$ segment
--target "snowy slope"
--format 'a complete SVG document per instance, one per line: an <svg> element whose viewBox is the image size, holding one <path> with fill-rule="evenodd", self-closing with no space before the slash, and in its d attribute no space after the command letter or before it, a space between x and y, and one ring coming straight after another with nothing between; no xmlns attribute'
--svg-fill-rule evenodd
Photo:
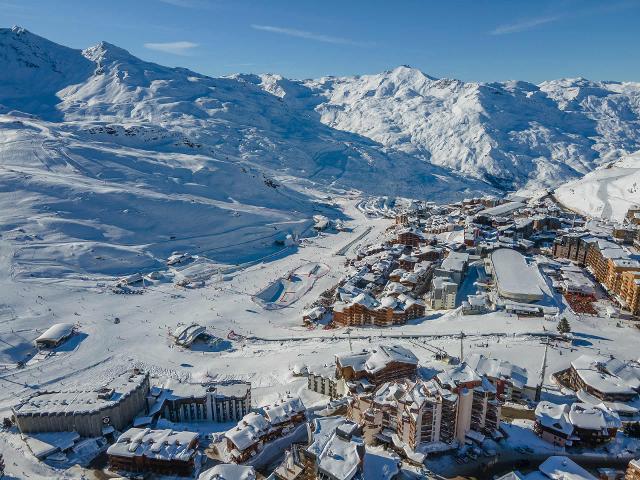
<svg viewBox="0 0 640 480"><path fill-rule="evenodd" d="M315 191L359 190L366 194L398 194L416 197L436 195L444 200L486 191L488 185L468 179L440 167L420 162L401 152L390 152L366 138L331 128L303 113L291 109L278 97L262 90L259 77L210 78L184 69L165 67L143 61L106 42L82 51L62 47L19 28L0 30L0 240L12 242L15 274L50 277L76 273L114 275L156 269L174 249L200 253L217 262L238 263L275 252L274 240L287 233L304 233L309 229L314 213L341 216L338 210L319 205Z"/></svg>
<svg viewBox="0 0 640 480"><path fill-rule="evenodd" d="M140 60L119 47L104 42L82 51L60 46L20 28L0 29L0 234L15 245L16 273L43 275L77 272L112 274L155 267L172 250L207 252L216 262L236 262L273 252L273 239L283 232L304 232L319 207L317 196L356 191L364 195L390 195L446 201L513 187L549 187L583 175L600 164L640 148L640 88L637 84L575 80L550 81L537 86L523 82L480 84L433 78L407 66L377 75L298 81L271 75L239 75L215 79L185 69L165 67ZM337 217L338 210L323 212Z"/></svg>
<svg viewBox="0 0 640 480"><path fill-rule="evenodd" d="M630 206L640 204L640 151L585 175L582 179L564 184L555 191L555 196L561 203L575 211L590 216L622 220Z"/></svg>
<svg viewBox="0 0 640 480"><path fill-rule="evenodd" d="M640 148L640 83L594 82L583 79L568 79L546 82L538 86L525 82L465 83L458 80L433 78L416 69L404 66L379 74L292 82L277 76L263 76L264 89L283 97L292 107L313 109L326 125L363 135L391 148L405 152L438 165L455 169L505 188L555 186L564 181L582 176L606 160L610 161Z"/></svg>

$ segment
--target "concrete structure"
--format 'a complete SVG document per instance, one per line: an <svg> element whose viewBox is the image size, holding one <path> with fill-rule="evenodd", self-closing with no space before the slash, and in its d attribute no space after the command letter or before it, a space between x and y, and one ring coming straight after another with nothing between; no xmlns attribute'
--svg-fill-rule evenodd
<svg viewBox="0 0 640 480"><path fill-rule="evenodd" d="M467 383L470 387L443 382L438 379L427 381L420 380L414 381L408 379L385 383L374 392L362 394L355 396L349 407L349 417L362 426L364 439L367 444L379 442L397 446L406 445L412 452L430 444L446 444L453 445L456 441L463 445L467 437L480 438L485 434L492 435L497 431L500 419L500 406L491 383L470 371L473 380Z"/></svg>
<svg viewBox="0 0 640 480"><path fill-rule="evenodd" d="M433 279L432 288L426 295L425 302L428 307L433 310L452 309L456 307L456 301L458 286L459 285L447 277L437 277Z"/></svg>
<svg viewBox="0 0 640 480"><path fill-rule="evenodd" d="M446 277L455 283L459 285L463 278L466 271L470 255L464 252L456 252L452 251L445 257L440 266L435 270L434 277Z"/></svg>
<svg viewBox="0 0 640 480"><path fill-rule="evenodd" d="M147 397L147 417L162 417L174 422L218 422L223 423L241 420L251 409L251 384L247 382L233 381L207 385L184 383L169 379L163 388L154 388Z"/></svg>
<svg viewBox="0 0 640 480"><path fill-rule="evenodd" d="M342 395L343 393L341 388L339 388L339 384L335 374L336 370L335 365L326 365L328 366L312 367L309 368L307 377L308 379L308 389L317 393L331 397L332 399Z"/></svg>
<svg viewBox="0 0 640 480"><path fill-rule="evenodd" d="M94 437L110 433L114 430L122 430L128 426L136 415L145 409L147 396L150 390L148 374L135 372L115 379L103 387L95 390L49 391L40 391L12 408L18 429L23 433L75 431L83 436Z"/></svg>

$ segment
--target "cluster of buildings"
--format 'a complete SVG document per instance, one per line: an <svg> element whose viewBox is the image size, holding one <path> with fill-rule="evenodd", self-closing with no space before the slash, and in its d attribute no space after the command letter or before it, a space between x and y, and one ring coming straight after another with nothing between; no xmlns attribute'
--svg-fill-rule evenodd
<svg viewBox="0 0 640 480"><path fill-rule="evenodd" d="M373 478L383 480L396 478L400 470L400 458L396 455L378 448L367 446L363 440L361 427L342 416L317 417L308 426L308 439L306 443L295 444L286 452L284 460L276 469L270 478L277 480L310 480L320 479L345 480Z"/></svg>
<svg viewBox="0 0 640 480"><path fill-rule="evenodd" d="M640 396L640 363L623 361L616 358L597 355L582 355L571 362L569 368L553 374L554 380L564 387L575 391L579 401L569 405L545 401L538 404L536 410L535 432L544 439L558 446L593 446L613 439L625 423L637 423L640 419Z"/></svg>
<svg viewBox="0 0 640 480"><path fill-rule="evenodd" d="M447 205L415 202L408 208L397 213L389 242L360 247L344 280L337 286L333 305L327 305L336 326L381 326L400 325L424 315L427 310L453 309L461 305L463 314L479 314L498 309L520 315L533 316L554 315L558 310L550 305L542 306L545 295L541 285L547 285L531 255L554 253L558 256L581 257L577 252L560 253L565 231L585 223L562 211L549 196L534 200L514 199L477 198ZM637 293L638 277L630 273L616 277L601 267L605 262L594 255L592 261L597 278L610 278L611 287L634 308L640 300ZM566 268L554 274L555 285L566 294L593 295L594 286L577 271ZM475 291L459 293L472 264L480 276L474 283ZM633 270L634 260L616 261L614 269L619 272ZM584 248L583 263L587 262Z"/></svg>
<svg viewBox="0 0 640 480"><path fill-rule="evenodd" d="M397 450L408 457L437 448L448 449L465 442L469 437L481 442L484 437L500 437L499 428L501 405L503 401L516 401L532 394L527 385L527 371L510 363L478 354L471 355L463 362L426 380L418 372L418 360L410 350L400 346L381 346L375 350L336 355L334 372L328 367L308 370L309 388L320 393L349 397L346 417L357 424L366 445L382 444Z"/></svg>
<svg viewBox="0 0 640 480"><path fill-rule="evenodd" d="M567 259L590 271L594 277L606 290L614 301L634 315L640 315L640 262L637 254L632 253L625 243L625 237L620 238L615 236L616 228L611 225L611 229L599 228L595 231L587 228L575 229L570 230L558 236L554 242L552 250L554 257ZM640 232L640 227L635 226L629 230Z"/></svg>
<svg viewBox="0 0 640 480"><path fill-rule="evenodd" d="M421 297L426 290L433 274L433 264L425 259L433 257L436 253L426 252L422 255L413 255L402 245L393 245L385 244L361 250L351 266L348 276L337 289L335 302L332 306L334 324L341 326L364 326L368 325L383 326L403 324L409 320L425 316L425 305Z"/></svg>

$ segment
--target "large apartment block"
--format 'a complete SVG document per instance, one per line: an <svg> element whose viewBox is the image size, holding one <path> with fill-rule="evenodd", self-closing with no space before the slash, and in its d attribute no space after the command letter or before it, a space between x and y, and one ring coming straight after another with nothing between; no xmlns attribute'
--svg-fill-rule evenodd
<svg viewBox="0 0 640 480"><path fill-rule="evenodd" d="M566 258L590 269L597 280L634 315L640 314L640 308L638 299L640 295L640 282L638 278L640 274L640 262L632 258L629 252L613 241L597 237L587 233L569 233L556 239L553 248L555 258Z"/></svg>
<svg viewBox="0 0 640 480"><path fill-rule="evenodd" d="M500 419L500 405L497 400L495 390L489 382L485 380L472 389L463 388L456 393L436 380L406 380L384 383L376 392L355 396L349 407L349 417L363 427L363 436L367 444L381 441L391 444L400 441L414 450L423 445L438 442L452 445L456 440L462 444L471 433L492 435L497 429Z"/></svg>

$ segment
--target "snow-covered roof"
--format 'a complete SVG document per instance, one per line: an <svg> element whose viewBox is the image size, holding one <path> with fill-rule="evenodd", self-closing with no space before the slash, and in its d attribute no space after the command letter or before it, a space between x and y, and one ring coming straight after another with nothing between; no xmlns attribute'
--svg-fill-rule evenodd
<svg viewBox="0 0 640 480"><path fill-rule="evenodd" d="M299 397L289 397L272 405L264 407L265 416L272 425L277 425L289 421L293 416L306 411L306 408Z"/></svg>
<svg viewBox="0 0 640 480"><path fill-rule="evenodd" d="M536 407L535 412L536 420L542 425L546 427L562 433L568 437L573 431L573 426L569 420L569 406L566 404L557 404L547 401L540 401Z"/></svg>
<svg viewBox="0 0 640 480"><path fill-rule="evenodd" d="M255 470L252 466L248 466L233 464L219 464L203 472L198 476L198 480L256 480L256 474Z"/></svg>
<svg viewBox="0 0 640 480"><path fill-rule="evenodd" d="M440 265L441 270L460 272L464 270L465 266L469 260L469 254L464 252L450 252L446 258L442 262L441 267Z"/></svg>
<svg viewBox="0 0 640 480"><path fill-rule="evenodd" d="M570 363L580 378L589 386L603 393L610 394L623 394L633 396L636 392L633 386L638 384L638 375L640 375L640 370L638 367L626 366L621 362L613 362L610 357L595 355L589 355L585 354L577 358ZM607 365L610 365L615 372L618 372L628 379L631 383L608 370Z"/></svg>
<svg viewBox="0 0 640 480"><path fill-rule="evenodd" d="M138 457L142 456L156 460L175 461L187 461L196 454L195 444L199 437L199 433L186 431L174 431L170 429L156 430L149 429L131 428L122 434L115 443L108 448L107 454L122 457Z"/></svg>
<svg viewBox="0 0 640 480"><path fill-rule="evenodd" d="M191 323L180 326L175 329L172 334L175 339L175 343L182 346L189 347L198 337L206 332L206 327L200 325L196 323Z"/></svg>
<svg viewBox="0 0 640 480"><path fill-rule="evenodd" d="M609 410L603 406L596 406L584 403L572 403L569 413L569 420L574 427L590 430L601 430L609 428L621 428L621 423L620 418L616 413Z"/></svg>
<svg viewBox="0 0 640 480"><path fill-rule="evenodd" d="M526 205L521 202L513 201L515 202L508 202L498 206L485 209L477 213L480 215L492 216L496 216L503 215L523 207Z"/></svg>
<svg viewBox="0 0 640 480"><path fill-rule="evenodd" d="M395 362L412 364L417 365L418 361L417 357L408 349L400 345L396 345L390 346L382 345L370 355L365 364L365 369L370 372L374 373L384 368L389 364Z"/></svg>
<svg viewBox="0 0 640 480"><path fill-rule="evenodd" d="M121 376L102 386L93 390L42 391L35 394L24 401L14 408L15 415L46 414L53 414L71 412L78 414L85 412L96 412L104 408L117 404L137 389L146 381L146 374L140 373Z"/></svg>
<svg viewBox="0 0 640 480"><path fill-rule="evenodd" d="M484 375L491 378L507 380L516 387L522 388L526 385L528 376L526 369L517 366L507 361L493 358L488 358L481 354L476 354L468 355L465 362L480 375Z"/></svg>
<svg viewBox="0 0 640 480"><path fill-rule="evenodd" d="M38 337L34 340L37 342L58 342L66 337L70 336L73 332L74 324L66 323L57 323L50 327Z"/></svg>
<svg viewBox="0 0 640 480"><path fill-rule="evenodd" d="M340 354L336 355L336 359L342 367L351 367L356 371L366 371L370 373L374 373L384 368L390 363L395 362L408 363L418 365L418 358L408 349L399 345L389 346L385 345L381 345L374 352L364 351L353 354L354 353Z"/></svg>
<svg viewBox="0 0 640 480"><path fill-rule="evenodd" d="M399 471L400 458L395 454L386 450L381 447L371 447L367 446L364 459L364 465L363 478L366 479L389 480L395 477Z"/></svg>
<svg viewBox="0 0 640 480"><path fill-rule="evenodd" d="M595 476L592 475L580 466L567 457L561 456L551 456L539 466L539 470L547 477L552 480L597 480Z"/></svg>
<svg viewBox="0 0 640 480"><path fill-rule="evenodd" d="M439 383L452 389L461 384L481 382L481 378L476 371L465 362L462 363L450 369L444 371L437 374L437 378Z"/></svg>
<svg viewBox="0 0 640 480"><path fill-rule="evenodd" d="M515 250L506 248L502 248L495 250L491 255L491 259L499 295L509 298L516 299L520 301L537 301L544 297L539 285L539 276L536 268L527 264L525 257Z"/></svg>
<svg viewBox="0 0 640 480"><path fill-rule="evenodd" d="M361 462L359 450L365 448L362 439L351 435L356 425L342 417L315 418L313 425L313 440L307 450L315 456L319 472L323 473L336 480L349 480L355 477Z"/></svg>
<svg viewBox="0 0 640 480"><path fill-rule="evenodd" d="M261 414L254 412L250 412L233 428L229 430L225 433L225 437L229 439L235 446L237 450L241 452L258 442L262 436L270 430L271 426L267 419Z"/></svg>

